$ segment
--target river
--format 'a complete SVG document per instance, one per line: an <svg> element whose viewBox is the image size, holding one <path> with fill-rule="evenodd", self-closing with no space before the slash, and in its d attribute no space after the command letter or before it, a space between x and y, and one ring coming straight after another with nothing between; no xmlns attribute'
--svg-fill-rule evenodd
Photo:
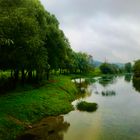
<svg viewBox="0 0 140 140"><path fill-rule="evenodd" d="M134 81L130 75L125 76L110 77L96 78L96 82L91 82L95 79L90 80L80 79L73 80L79 85L79 89L80 89L86 93L81 93L83 96L80 95L78 99L72 103L75 106L78 102L82 100L90 102L96 102L98 105L98 109L94 112L91 113L79 111L75 108L75 110L68 113L68 114L56 117L51 117L43 122L47 122L47 127L46 128L45 123L43 128L35 130L30 130L35 132L36 134L41 132L41 136L32 138L32 139L37 140L37 139L44 140L140 140L140 91L140 87L138 83Z"/></svg>

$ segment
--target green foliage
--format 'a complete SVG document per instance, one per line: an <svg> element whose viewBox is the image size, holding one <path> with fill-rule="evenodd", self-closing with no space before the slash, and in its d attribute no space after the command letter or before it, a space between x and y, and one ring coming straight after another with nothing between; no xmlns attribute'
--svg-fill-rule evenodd
<svg viewBox="0 0 140 140"><path fill-rule="evenodd" d="M130 82L132 79L133 75L129 73L128 73L126 74L125 75L125 81Z"/></svg>
<svg viewBox="0 0 140 140"><path fill-rule="evenodd" d="M140 77L133 77L132 83L133 81L133 87L134 87L136 91L140 92Z"/></svg>
<svg viewBox="0 0 140 140"><path fill-rule="evenodd" d="M132 72L132 66L130 62L129 62L125 64L125 72L130 73Z"/></svg>
<svg viewBox="0 0 140 140"><path fill-rule="evenodd" d="M13 91L12 94L10 93L6 96L1 96L0 99L0 139L4 140L8 139L9 140L15 139L15 138L19 132L20 132L26 127L36 121L39 120L44 117L49 116L54 116L67 113L73 109L73 108L70 102L76 98L76 93L77 91L75 85L72 83L70 78L62 76L58 77L55 77L55 78L48 81L44 86L37 89L33 88L33 87L29 90L24 88L24 90L20 89L22 90Z"/></svg>
<svg viewBox="0 0 140 140"><path fill-rule="evenodd" d="M55 16L46 11L41 4L39 0L12 0L14 1L6 0L0 0L0 42L0 57L1 55L0 64L0 70L11 70L11 76L16 82L19 78L19 74L21 73L21 78L23 83L28 79L29 81L34 80L33 76L33 72L37 73L35 74L37 81L41 80L43 77L47 76L48 79L50 70L59 70L60 68L60 73L67 71L67 73L76 72L84 73L85 72L92 68L90 64L91 57L84 53L76 53L70 48L70 44L68 40L63 32L59 27L59 23Z"/></svg>
<svg viewBox="0 0 140 140"><path fill-rule="evenodd" d="M103 74L116 74L120 72L120 70L117 65L112 64L105 62L106 63L102 63L100 66L100 69Z"/></svg>
<svg viewBox="0 0 140 140"><path fill-rule="evenodd" d="M77 105L76 105L78 110L91 112L96 111L98 107L96 103L89 103L85 101L80 101L82 102L77 103Z"/></svg>
<svg viewBox="0 0 140 140"><path fill-rule="evenodd" d="M140 77L140 60L137 60L134 65L133 69L134 73L134 77Z"/></svg>
<svg viewBox="0 0 140 140"><path fill-rule="evenodd" d="M94 67L92 63L90 62L93 60L92 56L89 55L85 53L80 52L76 53L74 52L70 52L72 53L71 58L71 65L69 66L70 68L70 72L73 73L88 73L89 71L93 71L94 69Z"/></svg>
<svg viewBox="0 0 140 140"><path fill-rule="evenodd" d="M100 76L101 75L101 71L100 68L96 67L93 72L92 72L94 76Z"/></svg>
<svg viewBox="0 0 140 140"><path fill-rule="evenodd" d="M0 63L0 69L10 69L16 71L18 75L18 70L23 70L31 71L35 69L42 69L47 67L47 51L45 47L43 46L44 42L44 37L46 33L46 21L44 17L45 15L45 11L44 9L38 0L34 1L35 0L21 0L17 1L17 0L12 1L8 0L1 0L0 3L0 8L2 11L0 14L0 28L1 26L0 35L0 54L1 58Z"/></svg>

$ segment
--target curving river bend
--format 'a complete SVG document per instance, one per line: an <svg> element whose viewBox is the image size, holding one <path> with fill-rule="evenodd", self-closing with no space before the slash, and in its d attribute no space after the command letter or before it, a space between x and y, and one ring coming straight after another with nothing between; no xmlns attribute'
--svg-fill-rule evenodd
<svg viewBox="0 0 140 140"><path fill-rule="evenodd" d="M41 125L44 127L36 127L36 130L30 130L29 134L39 134L35 137L31 137L30 135L30 139L37 140L95 140L140 140L140 95L139 90L140 92L138 81L133 81L130 75L118 77L110 77L96 78L96 82L92 82L93 80L78 79L74 80L78 85L80 90L87 92L83 93L80 93L84 96L80 96L78 100L74 101L73 104L74 105L80 100L85 100L89 102L94 102L98 103L98 108L95 112L91 113L85 112L81 112L77 110L72 111L67 114L62 116L49 118L45 121L47 125ZM29 139L29 135L27 135L24 139L28 137Z"/></svg>

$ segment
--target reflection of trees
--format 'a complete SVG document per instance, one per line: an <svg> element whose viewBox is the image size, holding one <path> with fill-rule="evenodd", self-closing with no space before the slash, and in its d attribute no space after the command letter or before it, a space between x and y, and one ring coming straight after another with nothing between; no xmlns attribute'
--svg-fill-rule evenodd
<svg viewBox="0 0 140 140"><path fill-rule="evenodd" d="M100 78L99 81L100 84L105 87L110 84L113 84L115 81L115 76L104 76Z"/></svg>
<svg viewBox="0 0 140 140"><path fill-rule="evenodd" d="M125 80L126 82L130 82L132 78L132 74L126 74L125 76Z"/></svg>
<svg viewBox="0 0 140 140"><path fill-rule="evenodd" d="M85 92L85 88L86 90L88 86L89 85L94 82L95 82L95 80L91 78L84 79L82 78L78 78L80 79L76 79L72 80L74 81L76 85L79 90L79 92L84 93Z"/></svg>
<svg viewBox="0 0 140 140"><path fill-rule="evenodd" d="M69 123L65 122L64 123L64 119L63 116L60 116L56 117L48 117L44 119L39 123L33 126L33 128L27 131L24 135L17 139L20 140L63 140L63 133L68 130L68 129L70 125Z"/></svg>
<svg viewBox="0 0 140 140"><path fill-rule="evenodd" d="M86 89L84 93L79 93L77 94L77 98L83 98L91 96L92 91L87 90Z"/></svg>
<svg viewBox="0 0 140 140"><path fill-rule="evenodd" d="M79 78L79 82L76 82L77 87L83 88L87 88L90 83L90 80L86 79L82 80L83 79Z"/></svg>
<svg viewBox="0 0 140 140"><path fill-rule="evenodd" d="M116 94L116 92L112 90L108 90L106 91L102 91L101 95L102 93L102 96L115 96Z"/></svg>
<svg viewBox="0 0 140 140"><path fill-rule="evenodd" d="M75 83L77 87L78 91L79 95L78 93L79 97L79 98L83 98L87 96L90 96L91 95L91 91L88 90L88 85L89 85L94 81L96 80L90 79L86 79L78 78L80 79L76 79L75 82Z"/></svg>
<svg viewBox="0 0 140 140"><path fill-rule="evenodd" d="M135 78L134 76L133 81L133 87L134 87L136 91L140 92L140 78Z"/></svg>

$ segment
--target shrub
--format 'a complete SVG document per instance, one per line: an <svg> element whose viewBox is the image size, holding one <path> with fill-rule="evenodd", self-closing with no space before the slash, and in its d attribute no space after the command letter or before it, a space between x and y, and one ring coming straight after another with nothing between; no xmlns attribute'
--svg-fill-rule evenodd
<svg viewBox="0 0 140 140"><path fill-rule="evenodd" d="M97 103L89 103L85 101L81 101L79 102L78 102L76 106L78 110L83 111L91 112L96 111L98 107Z"/></svg>

